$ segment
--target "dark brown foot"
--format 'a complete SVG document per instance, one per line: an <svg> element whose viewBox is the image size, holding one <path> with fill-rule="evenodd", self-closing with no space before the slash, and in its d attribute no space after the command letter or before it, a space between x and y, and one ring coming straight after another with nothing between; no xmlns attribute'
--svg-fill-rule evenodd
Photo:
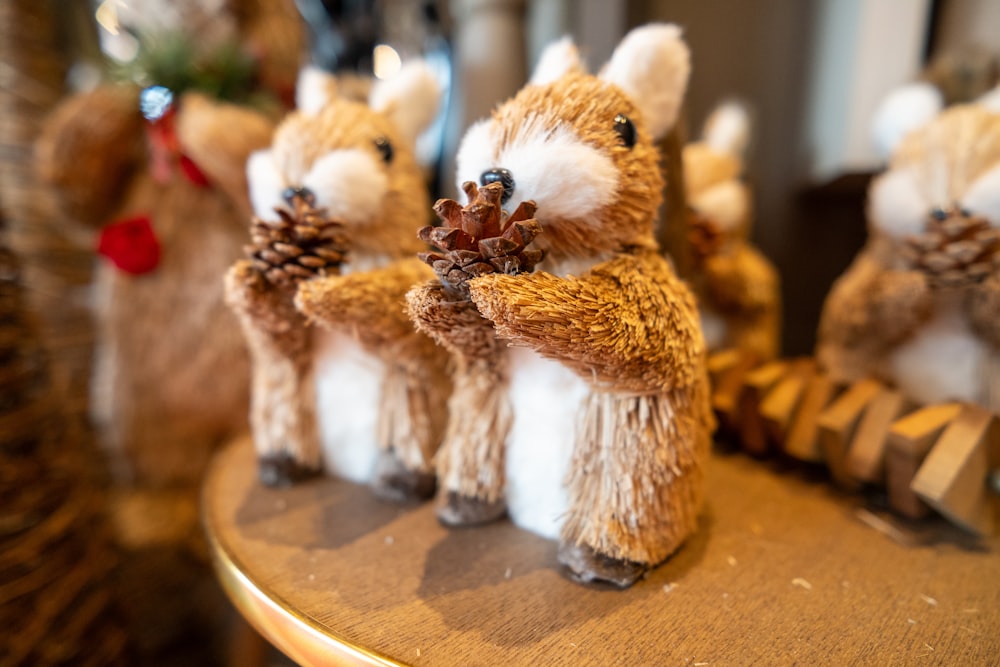
<svg viewBox="0 0 1000 667"><path fill-rule="evenodd" d="M589 546L562 543L559 548L558 559L565 567L565 571L569 578L580 583L608 583L623 589L630 587L647 571L648 566L633 561L614 559L598 553Z"/></svg>
<svg viewBox="0 0 1000 667"><path fill-rule="evenodd" d="M449 491L441 504L437 508L436 513L439 521L444 525L452 527L466 527L490 523L504 516L506 512L506 503L502 500L488 502Z"/></svg>
<svg viewBox="0 0 1000 667"><path fill-rule="evenodd" d="M372 483L374 493L380 498L395 502L423 501L433 497L436 490L436 478L433 473L407 469L391 452L382 452L377 463L375 477Z"/></svg>
<svg viewBox="0 0 1000 667"><path fill-rule="evenodd" d="M288 487L316 476L320 474L320 470L302 465L287 453L279 453L260 457L258 461L259 466L258 473L260 481L267 486L279 488Z"/></svg>

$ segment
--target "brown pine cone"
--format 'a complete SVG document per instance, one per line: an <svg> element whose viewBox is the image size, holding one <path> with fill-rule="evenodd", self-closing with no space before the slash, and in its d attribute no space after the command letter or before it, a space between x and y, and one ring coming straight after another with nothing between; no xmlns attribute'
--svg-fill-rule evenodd
<svg viewBox="0 0 1000 667"><path fill-rule="evenodd" d="M924 272L930 285L934 287L961 287L981 282L984 278L1000 269L1000 229L992 228L985 218L957 208L946 210L936 210L931 216L923 233L906 237L900 250L909 267Z"/></svg>
<svg viewBox="0 0 1000 667"><path fill-rule="evenodd" d="M282 209L275 209L279 216L277 221L268 221L254 217L251 232L252 245L245 246L244 250L256 269L273 285L288 288L294 287L299 281L319 276L339 274L341 265L346 259L348 242L343 223L326 217L324 209L313 208L304 198L296 197L293 201L294 212L290 213Z"/></svg>
<svg viewBox="0 0 1000 667"><path fill-rule="evenodd" d="M724 242L724 236L722 231L713 219L692 207L688 207L688 243L696 262L701 263L719 252Z"/></svg>
<svg viewBox="0 0 1000 667"><path fill-rule="evenodd" d="M499 182L490 184L480 189L471 181L462 185L470 203L464 207L454 200L440 199L433 207L444 225L439 227L427 226L418 231L421 240L441 250L441 252L420 253L419 258L431 266L451 295L463 298L469 298L467 281L474 277L491 273L515 274L531 272L544 256L544 250L525 248L542 230L540 223L533 217L537 206L531 201L522 202L512 215L502 211L500 203L504 188Z"/></svg>

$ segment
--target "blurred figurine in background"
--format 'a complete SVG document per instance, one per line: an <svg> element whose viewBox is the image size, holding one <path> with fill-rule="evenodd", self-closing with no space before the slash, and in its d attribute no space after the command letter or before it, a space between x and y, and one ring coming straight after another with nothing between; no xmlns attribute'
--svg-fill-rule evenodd
<svg viewBox="0 0 1000 667"><path fill-rule="evenodd" d="M780 350L780 286L776 269L749 241L753 212L751 191L743 180L744 156L749 138L750 124L747 110L737 103L726 103L716 108L706 122L701 140L685 146L682 153L687 203L690 209L689 247L692 255L690 281L698 298L703 332L709 351L736 348L753 354L759 362L775 358Z"/></svg>
<svg viewBox="0 0 1000 667"><path fill-rule="evenodd" d="M837 381L851 381L870 375L895 385L911 400L920 405L952 400L973 402L1000 413L1000 119L994 94L980 103L953 106L942 112L940 92L926 84L914 84L893 92L882 105L875 119L876 143L892 153L888 169L871 184L868 203L869 241L847 271L835 284L824 306L817 352L818 359Z"/></svg>
<svg viewBox="0 0 1000 667"><path fill-rule="evenodd" d="M97 11L103 44L119 62L114 71L125 83L102 85L66 99L49 118L37 146L37 167L69 229L87 230L100 254L93 283L96 338L95 368L92 379L91 412L116 473L111 506L117 540L126 552L120 577L127 611L144 660L186 647L191 653L223 619L221 599L207 572L197 509L201 476L215 448L246 429L249 389L249 362L237 320L223 303L222 276L242 252L250 210L244 166L252 151L268 146L274 125L268 114L278 110L297 73L302 30L292 3L242 2L102 2Z"/></svg>

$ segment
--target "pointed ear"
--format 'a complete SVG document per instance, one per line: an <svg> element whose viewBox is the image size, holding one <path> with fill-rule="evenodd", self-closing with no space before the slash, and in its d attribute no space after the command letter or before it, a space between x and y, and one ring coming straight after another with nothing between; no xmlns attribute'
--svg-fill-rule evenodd
<svg viewBox="0 0 1000 667"><path fill-rule="evenodd" d="M529 82L532 85L544 85L552 82L571 72L584 72L585 68L583 64L578 50L570 36L566 36L550 44L542 51Z"/></svg>
<svg viewBox="0 0 1000 667"><path fill-rule="evenodd" d="M337 94L337 86L335 77L331 74L314 66L308 66L300 71L296 87L296 105L297 109L308 115L315 115L327 105Z"/></svg>
<svg viewBox="0 0 1000 667"><path fill-rule="evenodd" d="M721 104L712 111L705 123L703 131L703 141L716 152L727 154L741 159L749 142L750 126L750 116L746 106L733 100Z"/></svg>
<svg viewBox="0 0 1000 667"><path fill-rule="evenodd" d="M982 105L990 111L994 113L1000 114L1000 84L977 99L975 103Z"/></svg>
<svg viewBox="0 0 1000 667"><path fill-rule="evenodd" d="M902 86L890 92L881 102L875 112L872 124L872 135L876 150L883 159L887 160L906 135L931 121L943 108L943 99L939 89L927 83L915 83Z"/></svg>
<svg viewBox="0 0 1000 667"><path fill-rule="evenodd" d="M437 79L424 60L420 59L408 62L390 79L376 81L369 94L369 103L371 107L387 116L401 133L410 143L414 143L421 132L429 126L437 114L441 99L442 89Z"/></svg>
<svg viewBox="0 0 1000 667"><path fill-rule="evenodd" d="M690 72L690 56L688 48L681 38L681 29L673 24L651 24L633 30L625 36L612 55L611 59L602 71L600 77L622 88L640 110L646 125L656 140L664 136L675 123L683 100Z"/></svg>

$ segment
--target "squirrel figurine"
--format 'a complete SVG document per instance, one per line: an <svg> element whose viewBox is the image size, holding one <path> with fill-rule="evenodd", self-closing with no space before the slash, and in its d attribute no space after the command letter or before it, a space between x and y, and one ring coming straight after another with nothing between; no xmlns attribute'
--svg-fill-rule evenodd
<svg viewBox="0 0 1000 667"><path fill-rule="evenodd" d="M303 71L297 91L298 108L277 128L270 148L252 155L247 165L251 199L260 225L281 210L289 218L306 211L305 227L320 217L341 231L344 256L312 273L301 265L302 247L275 244L236 264L227 276L227 298L242 320L253 360L252 430L259 455L261 480L268 485L285 485L325 468L330 474L358 482L370 482L378 495L398 500L433 496L435 480L431 461L443 434L450 383L445 368L448 357L427 336L417 333L405 313L404 295L410 287L434 275L414 256L423 246L415 235L429 214L429 201L423 175L413 154L416 137L434 118L441 89L423 61L413 61L391 79L374 83L367 103L339 96L337 79L313 68ZM331 258L329 248L309 254L313 267ZM273 284L266 275L289 276L289 261L297 272L289 281ZM295 256L273 257L274 247ZM271 268L262 257L279 263Z"/></svg>
<svg viewBox="0 0 1000 667"><path fill-rule="evenodd" d="M982 104L956 105L940 113L940 97L922 83L896 91L882 105L876 117L875 131L881 147L893 150L889 167L870 186L868 201L869 242L834 285L824 305L818 337L817 358L836 380L850 382L869 375L893 384L912 401L921 405L953 400L974 402L1000 413L1000 114Z"/></svg>
<svg viewBox="0 0 1000 667"><path fill-rule="evenodd" d="M439 520L450 525L469 525L495 519L506 510L516 525L560 542L559 557L571 578L583 582L602 581L625 587L670 555L695 530L703 496L703 481L713 425L703 343L695 299L661 255L654 239L654 221L663 185L654 138L665 134L675 122L689 76L689 54L677 26L662 24L636 28L624 38L599 76L587 75L576 48L568 38L546 48L527 87L468 130L457 155L458 182L500 183L504 208L520 210L533 199L541 229L534 244L546 253L536 272L513 275L497 272L468 279L469 300L455 299L439 281L420 285L408 294L409 311L415 322L451 352L456 370L448 431L438 456Z"/></svg>
<svg viewBox="0 0 1000 667"><path fill-rule="evenodd" d="M780 345L780 286L776 268L748 241L752 219L752 193L743 181L744 153L749 139L750 123L746 109L738 103L730 102L718 106L707 119L701 140L685 146L682 154L686 195L690 211L689 245L692 255L690 283L698 298L703 333L710 352L728 348L737 348L751 353L761 362L778 356Z"/></svg>

